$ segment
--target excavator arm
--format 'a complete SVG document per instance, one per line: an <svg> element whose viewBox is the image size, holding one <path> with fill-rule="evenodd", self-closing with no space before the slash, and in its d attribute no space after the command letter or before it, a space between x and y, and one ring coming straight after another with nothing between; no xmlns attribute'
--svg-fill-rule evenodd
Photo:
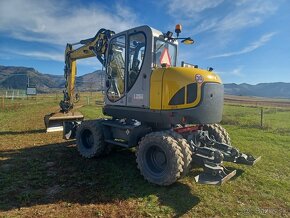
<svg viewBox="0 0 290 218"><path fill-rule="evenodd" d="M105 65L106 60L105 56L108 45L108 41L115 32L108 30L104 29L100 29L94 37L89 39L81 40L80 42L72 44L67 44L65 52L65 61L64 76L66 81L64 93L64 99L60 103L61 112L67 113L69 111L73 108L74 99L79 99L75 94L75 87L77 70L76 65L76 61L79 59L83 59L96 56L102 65ZM72 46L81 44L82 46L74 50Z"/></svg>
<svg viewBox="0 0 290 218"><path fill-rule="evenodd" d="M56 113L52 113L45 116L44 120L47 132L56 131L62 131L63 129L64 122L68 122L72 123L74 122L83 120L83 115L78 112L75 112L72 110L74 106L74 102L79 99L78 94L75 94L75 86L76 82L77 68L76 61L80 59L90 58L96 56L102 65L105 66L106 60L106 53L108 46L108 42L111 37L116 33L110 30L104 29L100 29L95 36L95 37L83 40L79 42L71 44L67 44L65 51L65 61L64 76L66 81L65 84L65 88L63 92L64 96L59 105L60 107L60 111ZM72 47L78 45L82 45L75 49Z"/></svg>

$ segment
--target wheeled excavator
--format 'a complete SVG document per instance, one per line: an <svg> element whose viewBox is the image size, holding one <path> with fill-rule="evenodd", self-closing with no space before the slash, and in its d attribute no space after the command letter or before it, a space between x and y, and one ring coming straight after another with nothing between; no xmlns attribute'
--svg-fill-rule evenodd
<svg viewBox="0 0 290 218"><path fill-rule="evenodd" d="M85 158L97 157L109 153L113 145L128 148L136 147L136 156L137 166L144 178L152 183L160 185L170 185L185 175L195 165L203 167L203 172L195 177L196 182L208 184L221 184L236 175L236 170L227 170L223 165L224 161L240 164L253 165L260 159L241 152L232 146L227 131L218 123L222 120L223 104L223 85L219 76L213 72L212 67L207 70L201 69L196 65L182 62L181 66L177 66L177 51L179 42L190 45L194 41L190 38L180 38L181 25L176 25L176 38L171 31L164 33L148 26L141 26L118 33L105 29L100 29L93 38L86 39L74 44L67 44L65 52L65 71L66 87L64 91L64 98L60 103L60 113L47 115L45 121L47 129L55 128L57 124L62 124L64 138L68 139L75 138L79 154ZM96 56L106 70L106 75L103 114L110 117L105 119L85 120L81 114L74 112L75 90L76 60ZM80 43L78 49L73 47Z"/></svg>

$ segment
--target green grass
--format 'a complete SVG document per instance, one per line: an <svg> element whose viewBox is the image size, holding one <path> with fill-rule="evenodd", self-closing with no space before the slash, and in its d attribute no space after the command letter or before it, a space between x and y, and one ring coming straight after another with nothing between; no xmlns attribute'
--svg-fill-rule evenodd
<svg viewBox="0 0 290 218"><path fill-rule="evenodd" d="M222 123L225 124L235 125L243 127L252 127L261 128L265 130L270 132L283 134L290 135L290 108L279 108L267 107L263 108L263 121L261 126L261 107L241 106L225 105L223 119Z"/></svg>
<svg viewBox="0 0 290 218"><path fill-rule="evenodd" d="M90 105L83 107L79 109L80 112L85 115L85 119L89 120L90 119L100 118L104 117L103 113L102 112L102 107L98 106Z"/></svg>
<svg viewBox="0 0 290 218"><path fill-rule="evenodd" d="M108 156L97 159L82 159L75 148L75 141L63 141L61 133L44 133L43 115L57 109L58 98L47 102L44 98L31 106L23 106L15 109L0 111L0 217L100 217L170 217L174 216L195 217L243 217L247 216L258 217L265 215L269 217L278 217L289 216L290 200L290 170L289 166L290 150L290 126L289 111L280 109L265 109L265 124L272 124L263 128L259 128L259 109L255 108L234 106L225 106L224 126L228 131L232 139L232 144L242 151L262 156L261 161L253 167L225 163L227 167L237 169L237 176L221 186L212 186L196 184L193 178L202 170L196 167L184 178L169 187L161 187L147 183L140 174L136 166L134 150L118 149ZM87 119L98 118L102 116L101 108L94 106L91 99L91 105L86 105L86 99L79 103L85 106L80 109Z"/></svg>

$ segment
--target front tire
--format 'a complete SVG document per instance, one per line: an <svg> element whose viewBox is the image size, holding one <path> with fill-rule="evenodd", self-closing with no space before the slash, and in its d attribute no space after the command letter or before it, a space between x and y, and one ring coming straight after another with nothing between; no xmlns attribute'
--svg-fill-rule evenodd
<svg viewBox="0 0 290 218"><path fill-rule="evenodd" d="M146 135L140 142L136 152L138 168L145 179L152 183L165 186L174 183L178 179L179 179L183 171L183 166L184 164L183 159L183 155L180 147L175 139L169 134L165 132L154 132Z"/></svg>
<svg viewBox="0 0 290 218"><path fill-rule="evenodd" d="M82 122L80 126L77 128L76 137L77 148L81 156L85 157L86 158L91 158L95 156L97 157L103 154L105 150L106 146L106 144L104 141L103 133L102 128L102 120L95 120L93 121L86 121Z"/></svg>

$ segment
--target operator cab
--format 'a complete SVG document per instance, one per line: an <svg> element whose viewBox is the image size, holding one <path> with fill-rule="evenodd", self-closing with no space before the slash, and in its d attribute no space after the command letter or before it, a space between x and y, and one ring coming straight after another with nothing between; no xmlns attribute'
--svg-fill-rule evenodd
<svg viewBox="0 0 290 218"><path fill-rule="evenodd" d="M134 107L149 108L149 100L150 78L152 70L163 67L175 67L177 60L177 41L170 41L166 40L163 33L148 26L140 26L114 35L110 40L107 53L106 70L106 83L107 91L105 101L106 105L113 105Z"/></svg>

